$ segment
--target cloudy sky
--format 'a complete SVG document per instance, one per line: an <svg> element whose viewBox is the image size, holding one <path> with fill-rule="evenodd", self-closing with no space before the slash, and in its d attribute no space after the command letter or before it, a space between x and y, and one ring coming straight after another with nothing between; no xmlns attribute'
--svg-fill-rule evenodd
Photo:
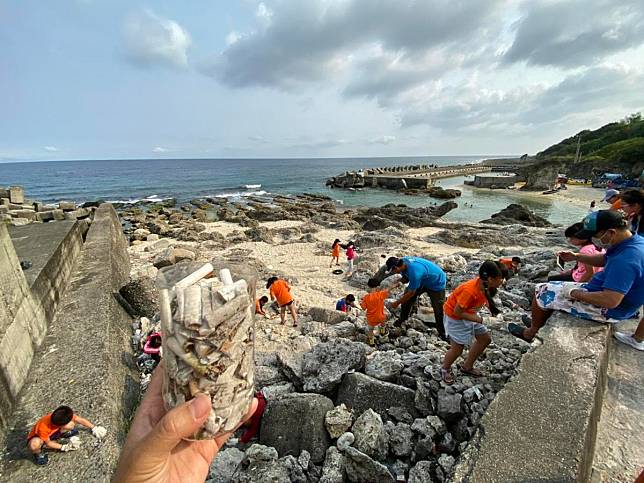
<svg viewBox="0 0 644 483"><path fill-rule="evenodd" d="M644 2L640 0L575 0L555 1L481 0L159 0L0 0L0 160L185 157L291 157L501 154L533 153L586 127L594 128L644 108Z"/></svg>

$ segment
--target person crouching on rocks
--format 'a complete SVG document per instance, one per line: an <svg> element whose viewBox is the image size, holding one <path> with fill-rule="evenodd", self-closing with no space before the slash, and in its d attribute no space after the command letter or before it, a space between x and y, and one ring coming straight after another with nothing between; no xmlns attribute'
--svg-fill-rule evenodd
<svg viewBox="0 0 644 483"><path fill-rule="evenodd" d="M278 278L279 277L272 277L267 280L266 288L270 290L270 294L271 300L276 300L280 308L280 314L281 324L284 325L286 316L286 308L288 307L293 319L293 326L297 328L297 314L294 299L290 292L290 287L286 281Z"/></svg>
<svg viewBox="0 0 644 483"><path fill-rule="evenodd" d="M28 443L28 447L33 456L34 460L37 465L46 465L48 462L48 455L42 452L43 448L53 449L65 452L80 449L80 440L72 440L80 433L75 427L76 423L91 430L92 434L98 439L102 439L107 434L107 430L100 426L96 426L87 420L75 414L73 410L67 406L60 406L50 413L39 419L28 435L27 439ZM60 439L71 439L68 443L62 444L56 441Z"/></svg>
<svg viewBox="0 0 644 483"><path fill-rule="evenodd" d="M367 323L369 327L367 334L367 343L372 346L375 345L375 335L379 333L379 335L384 337L388 334L386 326L386 322L389 318L389 314L385 307L385 301L389 296L389 290L380 288L380 283L378 279L374 278L370 278L367 283L369 291L361 300L360 305L365 310Z"/></svg>
<svg viewBox="0 0 644 483"><path fill-rule="evenodd" d="M331 248L332 250L332 258L329 267L330 269L333 265L334 260L337 267L338 265L339 267L339 259L341 252L341 246L340 241L339 239L335 239L333 243Z"/></svg>
<svg viewBox="0 0 644 483"><path fill-rule="evenodd" d="M264 309L264 306L269 300L267 296L263 296L256 300L255 309L255 314L257 315L261 315L268 319L270 319L270 317L266 312Z"/></svg>
<svg viewBox="0 0 644 483"><path fill-rule="evenodd" d="M497 288L501 286L504 281L503 274L498 264L493 261L485 261L479 269L479 276L458 286L447 299L444 305L444 321L446 333L450 340L450 348L445 355L442 367L440 371L442 380L447 384L453 384L454 378L451 369L453 363L463 353L464 345L468 345L475 339L469 350L467 359L460 368L462 373L481 377L480 371L474 368L474 363L489 344L491 340L488 330L483 324L483 318L477 313L486 304L492 315L496 316L500 311L496 306L493 299Z"/></svg>
<svg viewBox="0 0 644 483"><path fill-rule="evenodd" d="M521 258L517 256L514 256L510 258L502 258L498 261L505 266L509 272L508 275L510 277L516 275L519 271L522 264Z"/></svg>
<svg viewBox="0 0 644 483"><path fill-rule="evenodd" d="M343 298L337 301L336 304L335 309L342 312L350 313L352 308L357 308L355 304L356 299L354 294L348 294Z"/></svg>

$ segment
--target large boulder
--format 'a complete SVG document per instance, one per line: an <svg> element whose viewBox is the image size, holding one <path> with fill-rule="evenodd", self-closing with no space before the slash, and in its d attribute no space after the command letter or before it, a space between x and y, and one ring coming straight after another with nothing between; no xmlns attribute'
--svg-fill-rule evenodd
<svg viewBox="0 0 644 483"><path fill-rule="evenodd" d="M121 295L130 305L138 316L152 318L158 312L158 297L155 282L149 277L144 276L129 282L118 291Z"/></svg>
<svg viewBox="0 0 644 483"><path fill-rule="evenodd" d="M481 223L497 224L501 225L520 224L528 226L543 227L548 227L553 225L542 217L537 215L522 205L512 203L499 212L492 215L490 219L482 220Z"/></svg>
<svg viewBox="0 0 644 483"><path fill-rule="evenodd" d="M164 267L173 265L182 261L190 261L194 260L196 256L194 252L185 249L169 247L157 255L153 260L153 265L159 269Z"/></svg>
<svg viewBox="0 0 644 483"><path fill-rule="evenodd" d="M367 358L365 368L365 373L370 376L384 381L393 382L397 380L403 368L403 365L401 357L396 351L390 350L392 351L376 351Z"/></svg>
<svg viewBox="0 0 644 483"><path fill-rule="evenodd" d="M344 375L336 399L337 406L343 403L359 415L369 408L371 408L382 416L386 416L388 408L401 407L413 416L418 415L414 404L415 392L411 389L398 385L376 379L358 372Z"/></svg>
<svg viewBox="0 0 644 483"><path fill-rule="evenodd" d="M371 457L381 461L386 458L388 451L388 438L380 415L371 409L367 409L356 421L353 425L352 430L355 437L354 443L354 447Z"/></svg>
<svg viewBox="0 0 644 483"><path fill-rule="evenodd" d="M394 483L394 479L387 467L382 464L375 461L369 456L355 448L350 447L345 450L345 467L348 480L355 483Z"/></svg>
<svg viewBox="0 0 644 483"><path fill-rule="evenodd" d="M336 310L319 307L313 307L309 309L308 314L312 320L330 325L334 325L346 320L347 314L343 312Z"/></svg>
<svg viewBox="0 0 644 483"><path fill-rule="evenodd" d="M268 402L265 412L262 419L260 434L260 443L275 448L280 455L299 455L303 449L309 452L313 462L320 463L324 460L327 448L332 444L324 424L326 413L334 408L332 401L324 396L316 394L307 394L295 393L285 395Z"/></svg>
<svg viewBox="0 0 644 483"><path fill-rule="evenodd" d="M366 354L366 345L339 338L318 345L304 355L302 367L303 391L308 392L314 392L326 394L332 393L340 383L344 374L352 370L360 370L364 367Z"/></svg>

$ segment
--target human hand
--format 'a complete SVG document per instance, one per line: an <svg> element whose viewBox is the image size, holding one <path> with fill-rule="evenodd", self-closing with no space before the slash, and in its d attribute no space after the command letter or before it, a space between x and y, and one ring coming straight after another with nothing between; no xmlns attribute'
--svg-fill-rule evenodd
<svg viewBox="0 0 644 483"><path fill-rule="evenodd" d="M224 433L213 440L187 441L205 421L211 410L211 401L207 395L200 395L170 411L165 410L162 395L163 368L158 366L153 375L145 395L137 411L122 451L114 481L131 483L180 481L184 483L197 482L202 483L207 477L210 465L220 449L233 433ZM258 402L255 398L239 426L249 419L256 410Z"/></svg>
<svg viewBox="0 0 644 483"><path fill-rule="evenodd" d="M91 431L94 436L99 440L106 436L107 432L106 428L105 428L101 426L94 426Z"/></svg>
<svg viewBox="0 0 644 483"><path fill-rule="evenodd" d="M576 261L577 259L577 254L573 252L567 251L562 251L557 253L558 256L562 261L567 262Z"/></svg>
<svg viewBox="0 0 644 483"><path fill-rule="evenodd" d="M573 285L564 285L561 292L563 297L568 298L574 299L575 297L574 298L575 293L579 291L578 287L577 287Z"/></svg>

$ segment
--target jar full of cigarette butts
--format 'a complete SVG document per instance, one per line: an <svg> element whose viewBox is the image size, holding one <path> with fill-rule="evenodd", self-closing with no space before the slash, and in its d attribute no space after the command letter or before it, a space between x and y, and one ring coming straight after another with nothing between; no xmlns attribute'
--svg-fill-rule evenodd
<svg viewBox="0 0 644 483"><path fill-rule="evenodd" d="M211 439L220 434L235 429L252 404L254 389L254 308L257 273L251 268L234 264L185 262L161 269L157 277L157 285L162 328L164 372L163 397L166 409L170 409L202 393L209 394L212 404L212 410L203 427L194 435L194 439Z"/></svg>

